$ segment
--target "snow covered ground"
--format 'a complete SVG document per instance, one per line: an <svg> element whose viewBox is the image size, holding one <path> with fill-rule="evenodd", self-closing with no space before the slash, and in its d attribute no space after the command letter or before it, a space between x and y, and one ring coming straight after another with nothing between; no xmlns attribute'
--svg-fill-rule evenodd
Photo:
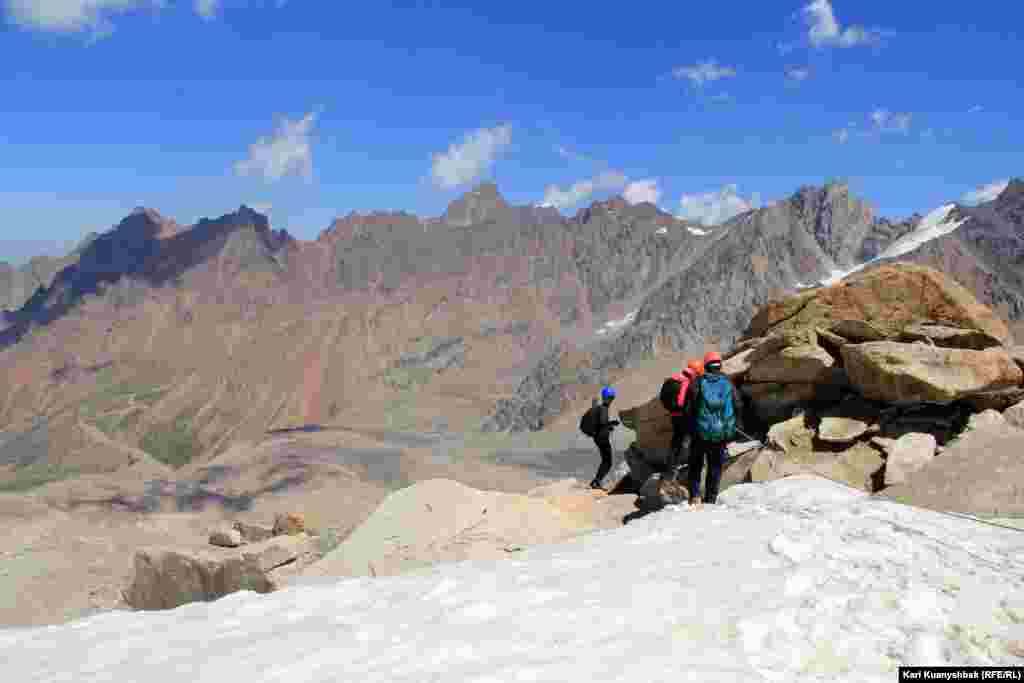
<svg viewBox="0 0 1024 683"><path fill-rule="evenodd" d="M698 236L705 236L710 234L710 230L706 230L698 228L690 227L688 225L687 230L692 234Z"/></svg>
<svg viewBox="0 0 1024 683"><path fill-rule="evenodd" d="M0 630L0 655L5 681L212 682L360 682L637 681L826 681L891 683L898 665L1024 663L1012 652L1024 635L1024 533L885 502L817 477L797 476L762 485L738 485L721 494L720 505L699 510L671 507L618 529L587 535L567 544L531 548L507 560L448 564L406 576L343 580L290 588L265 596L239 592L213 603L195 603L171 611L106 613L61 626Z"/></svg>
<svg viewBox="0 0 1024 683"><path fill-rule="evenodd" d="M954 231L967 220L953 221L948 220L949 215L955 207L955 204L946 204L932 211L922 218L914 230L899 238L874 259L847 270L834 270L827 279L822 280L821 284L827 286L833 285L849 275L858 272L871 264L885 259L894 258L910 252L930 241Z"/></svg>

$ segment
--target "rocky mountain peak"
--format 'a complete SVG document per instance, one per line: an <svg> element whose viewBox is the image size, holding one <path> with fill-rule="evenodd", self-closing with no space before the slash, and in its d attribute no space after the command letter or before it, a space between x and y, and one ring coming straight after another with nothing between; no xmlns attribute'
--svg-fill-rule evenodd
<svg viewBox="0 0 1024 683"><path fill-rule="evenodd" d="M443 217L444 222L450 225L462 227L488 221L496 218L510 208L494 182L481 182L472 190L450 203Z"/></svg>
<svg viewBox="0 0 1024 683"><path fill-rule="evenodd" d="M802 186L787 202L797 222L813 237L825 254L831 258L837 267L849 267L858 263L862 244L875 223L875 212L864 202L851 196L847 183L840 181L826 183L823 187Z"/></svg>
<svg viewBox="0 0 1024 683"><path fill-rule="evenodd" d="M997 198L999 201L1024 201L1024 178L1013 178Z"/></svg>

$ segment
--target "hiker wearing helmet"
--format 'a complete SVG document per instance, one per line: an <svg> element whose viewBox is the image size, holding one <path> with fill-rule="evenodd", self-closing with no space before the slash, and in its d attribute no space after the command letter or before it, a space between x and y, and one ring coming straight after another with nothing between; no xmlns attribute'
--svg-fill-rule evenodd
<svg viewBox="0 0 1024 683"><path fill-rule="evenodd" d="M621 423L617 420L610 420L609 409L616 396L614 388L606 385L601 391L601 402L591 407L582 417L580 427L581 431L592 438L597 446L601 459L597 472L589 487L595 489L604 490L602 483L612 466L612 447L610 441L610 436L613 429Z"/></svg>
<svg viewBox="0 0 1024 683"><path fill-rule="evenodd" d="M690 386L703 372L703 366L700 360L691 359L685 369L673 373L663 384L660 394L660 400L670 415L673 431L669 455L666 466L665 480L676 481L684 460L683 453L689 448L689 428L683 410L687 393Z"/></svg>
<svg viewBox="0 0 1024 683"><path fill-rule="evenodd" d="M701 477L705 460L707 460L708 470L703 501L712 504L716 502L727 446L741 428L742 400L738 391L731 381L721 371L722 363L721 356L716 352L708 352L704 358L704 373L689 386L684 405L685 422L693 435L688 462L688 475L691 504L701 504Z"/></svg>

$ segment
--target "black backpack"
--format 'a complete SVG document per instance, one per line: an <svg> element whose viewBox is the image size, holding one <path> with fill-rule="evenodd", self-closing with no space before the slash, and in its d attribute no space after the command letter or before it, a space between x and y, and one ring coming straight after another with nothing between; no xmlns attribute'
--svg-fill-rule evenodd
<svg viewBox="0 0 1024 683"><path fill-rule="evenodd" d="M585 412L580 421L580 431L587 436L592 438L596 436L598 425L598 411L600 406L593 406Z"/></svg>
<svg viewBox="0 0 1024 683"><path fill-rule="evenodd" d="M659 394L659 400L668 412L672 413L680 411L678 403L681 384L679 380L669 377L663 384Z"/></svg>

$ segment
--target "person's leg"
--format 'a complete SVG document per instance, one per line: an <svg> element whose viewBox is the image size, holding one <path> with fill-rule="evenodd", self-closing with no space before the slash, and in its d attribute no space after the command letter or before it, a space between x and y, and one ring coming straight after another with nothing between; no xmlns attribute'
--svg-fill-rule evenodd
<svg viewBox="0 0 1024 683"><path fill-rule="evenodd" d="M601 458L601 462L592 483L600 486L603 480L610 470L612 466L612 449L609 437L606 435L595 438L595 442L598 448Z"/></svg>
<svg viewBox="0 0 1024 683"><path fill-rule="evenodd" d="M705 490L705 502L710 503L715 503L717 498L726 454L726 443L717 443L713 444L709 444L707 450L708 469L707 480Z"/></svg>
<svg viewBox="0 0 1024 683"><path fill-rule="evenodd" d="M688 479L689 491L691 500L699 498L701 493L701 477L703 469L705 444L695 436L691 441L688 459Z"/></svg>
<svg viewBox="0 0 1024 683"><path fill-rule="evenodd" d="M673 433L671 443L671 453L667 464L666 471L668 478L675 479L679 469L683 463L683 455L684 439L686 432L684 418L681 416L672 416L671 420L673 429Z"/></svg>

